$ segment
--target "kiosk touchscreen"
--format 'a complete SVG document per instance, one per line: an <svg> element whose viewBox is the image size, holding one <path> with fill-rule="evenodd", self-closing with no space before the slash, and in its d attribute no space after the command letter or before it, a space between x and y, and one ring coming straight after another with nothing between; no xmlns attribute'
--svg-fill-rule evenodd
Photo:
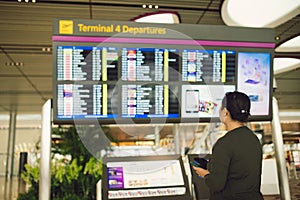
<svg viewBox="0 0 300 200"><path fill-rule="evenodd" d="M104 160L102 184L102 200L117 199L134 199L138 200L143 199L170 199L187 200L191 199L189 188L185 171L180 155L174 155L170 156L152 156L130 157L107 158Z"/></svg>

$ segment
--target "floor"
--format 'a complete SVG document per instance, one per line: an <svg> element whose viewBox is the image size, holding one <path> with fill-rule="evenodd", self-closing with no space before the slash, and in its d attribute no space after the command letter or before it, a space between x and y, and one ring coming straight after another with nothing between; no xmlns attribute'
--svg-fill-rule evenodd
<svg viewBox="0 0 300 200"><path fill-rule="evenodd" d="M20 190L24 190L24 188L20 188L19 185L19 179L18 177L14 177L12 180L12 182L11 199L9 199L7 193L5 196L5 178L4 176L0 176L0 200L15 200L17 199L18 193ZM298 176L299 178L297 179L294 177L289 178L291 198L291 200L300 200L300 171L298 171ZM280 195L267 195L269 196L264 196L264 200L281 200ZM6 199L5 197L6 195Z"/></svg>

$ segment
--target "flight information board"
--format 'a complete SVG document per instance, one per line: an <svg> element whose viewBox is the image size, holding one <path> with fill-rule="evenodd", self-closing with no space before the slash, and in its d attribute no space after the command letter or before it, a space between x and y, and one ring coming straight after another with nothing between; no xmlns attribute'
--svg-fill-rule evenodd
<svg viewBox="0 0 300 200"><path fill-rule="evenodd" d="M54 123L72 124L75 120L88 121L88 119L95 119L105 123L130 123L134 121L138 123L147 123L152 120L158 123L163 122L177 123L186 122L208 122L213 118L217 118L222 99L226 92L237 90L245 93L251 98L251 120L270 120L272 115L271 102L272 92L274 43L273 30L217 26L150 24L142 23L112 22L88 20L54 20L53 49L53 105Z"/></svg>

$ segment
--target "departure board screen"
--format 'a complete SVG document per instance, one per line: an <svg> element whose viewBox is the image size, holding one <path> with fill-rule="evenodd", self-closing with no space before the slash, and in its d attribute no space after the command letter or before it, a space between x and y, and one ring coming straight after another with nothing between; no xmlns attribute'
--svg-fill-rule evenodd
<svg viewBox="0 0 300 200"><path fill-rule="evenodd" d="M213 82L217 83L234 82L235 80L235 51L227 50L188 50L184 49L182 53L182 81L195 82L207 82L205 83Z"/></svg>
<svg viewBox="0 0 300 200"><path fill-rule="evenodd" d="M178 49L173 49L151 48L122 48L122 80L127 81L179 81L179 60Z"/></svg>
<svg viewBox="0 0 300 200"><path fill-rule="evenodd" d="M115 90L115 86L104 84L68 84L57 84L57 102L58 106L57 113L57 119L81 119L104 118L114 118L118 116L113 112L117 110L117 104L112 103L114 98L112 98L113 94Z"/></svg>
<svg viewBox="0 0 300 200"><path fill-rule="evenodd" d="M129 117L130 118L151 118L151 117L155 118L159 117L166 118L179 118L179 113L178 86L167 85L153 84L131 84L127 85L122 85L122 117L125 118Z"/></svg>
<svg viewBox="0 0 300 200"><path fill-rule="evenodd" d="M118 53L116 48L108 47L86 46L57 46L57 80L71 80L75 81L88 80L99 81L114 80L118 80Z"/></svg>

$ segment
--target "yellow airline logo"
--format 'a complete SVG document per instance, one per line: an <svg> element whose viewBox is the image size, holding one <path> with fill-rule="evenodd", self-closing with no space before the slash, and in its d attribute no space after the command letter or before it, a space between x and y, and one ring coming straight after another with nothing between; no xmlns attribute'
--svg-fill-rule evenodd
<svg viewBox="0 0 300 200"><path fill-rule="evenodd" d="M59 34L73 34L73 21L71 20L60 20L59 23Z"/></svg>

